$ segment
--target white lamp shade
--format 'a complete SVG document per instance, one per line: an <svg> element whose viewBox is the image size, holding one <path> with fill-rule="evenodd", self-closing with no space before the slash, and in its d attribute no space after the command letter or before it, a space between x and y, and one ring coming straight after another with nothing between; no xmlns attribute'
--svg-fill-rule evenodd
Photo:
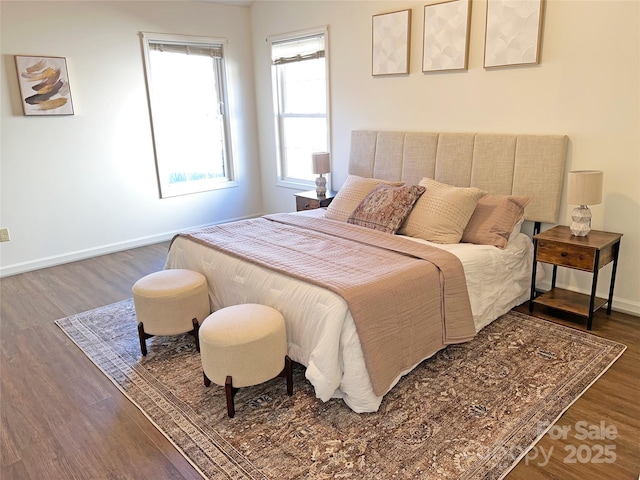
<svg viewBox="0 0 640 480"><path fill-rule="evenodd" d="M602 200L603 172L594 170L583 170L579 171L573 171L569 172L568 185L568 191L567 200L569 205L593 205L600 204Z"/></svg>
<svg viewBox="0 0 640 480"><path fill-rule="evenodd" d="M316 174L325 174L330 172L330 153L325 152L312 153L313 173Z"/></svg>

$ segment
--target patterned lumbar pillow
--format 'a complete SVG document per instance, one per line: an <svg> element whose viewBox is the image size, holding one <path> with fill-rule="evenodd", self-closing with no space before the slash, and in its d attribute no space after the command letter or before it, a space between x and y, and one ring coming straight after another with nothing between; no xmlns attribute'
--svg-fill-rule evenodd
<svg viewBox="0 0 640 480"><path fill-rule="evenodd" d="M400 227L418 199L425 191L424 187L415 185L411 186L395 186L380 184L373 189L360 203L349 217L347 222L388 233L395 233Z"/></svg>

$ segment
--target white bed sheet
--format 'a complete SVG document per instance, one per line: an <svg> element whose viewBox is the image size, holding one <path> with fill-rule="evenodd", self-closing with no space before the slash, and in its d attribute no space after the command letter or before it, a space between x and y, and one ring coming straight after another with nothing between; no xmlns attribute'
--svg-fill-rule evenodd
<svg viewBox="0 0 640 480"><path fill-rule="evenodd" d="M306 366L306 377L314 387L316 396L323 401L341 397L354 412L373 412L379 408L382 398L373 393L355 326L346 302L338 295L328 290L235 258L179 236L174 241L168 255L165 268L183 268L199 271L207 277L210 297L213 310L241 303L259 303L274 307L284 315L287 327L288 353L291 359ZM431 244L447 250L459 258L463 264L475 326L477 331L528 298L533 249L531 240L525 234L518 234L503 251L494 247L466 244L444 245ZM324 215L322 210L299 212L306 215ZM409 369L399 375L393 383L397 382Z"/></svg>

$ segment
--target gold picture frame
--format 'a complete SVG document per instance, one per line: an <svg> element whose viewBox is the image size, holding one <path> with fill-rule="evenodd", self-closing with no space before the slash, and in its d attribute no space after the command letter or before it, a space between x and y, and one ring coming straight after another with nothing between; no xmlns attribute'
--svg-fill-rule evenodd
<svg viewBox="0 0 640 480"><path fill-rule="evenodd" d="M544 14L544 0L501 0L487 2L485 38L484 67L489 68L506 66L540 64L542 27Z"/></svg>
<svg viewBox="0 0 640 480"><path fill-rule="evenodd" d="M23 111L25 116L70 115L74 114L68 77L66 58L62 57L34 56L15 55L15 61L22 102Z"/></svg>
<svg viewBox="0 0 640 480"><path fill-rule="evenodd" d="M372 19L372 76L387 75L408 74L410 70L410 48L411 26L411 9L408 9L389 13L374 15Z"/></svg>
<svg viewBox="0 0 640 480"><path fill-rule="evenodd" d="M466 70L468 66L469 39L471 20L471 0L447 0L424 6L423 49L422 72L453 70Z"/></svg>

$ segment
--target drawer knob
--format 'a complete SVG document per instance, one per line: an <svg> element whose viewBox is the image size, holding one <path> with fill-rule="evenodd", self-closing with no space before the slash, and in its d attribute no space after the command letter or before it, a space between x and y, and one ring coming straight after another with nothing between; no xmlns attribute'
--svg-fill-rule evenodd
<svg viewBox="0 0 640 480"><path fill-rule="evenodd" d="M567 255L567 252L561 252L561 256L564 257L568 256Z"/></svg>

